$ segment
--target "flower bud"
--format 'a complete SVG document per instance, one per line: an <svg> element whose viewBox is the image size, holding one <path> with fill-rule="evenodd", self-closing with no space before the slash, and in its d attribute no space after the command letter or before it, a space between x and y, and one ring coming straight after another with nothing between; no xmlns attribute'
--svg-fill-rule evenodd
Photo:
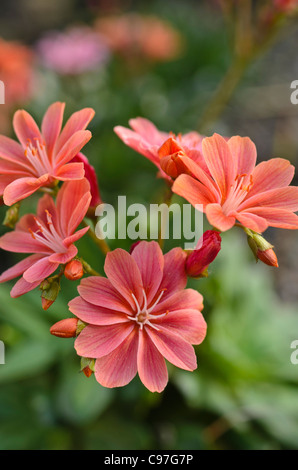
<svg viewBox="0 0 298 470"><path fill-rule="evenodd" d="M9 228L14 229L15 225L18 221L19 217L19 212L20 204L18 201L17 203L13 205L7 209L5 217L3 223L3 225Z"/></svg>
<svg viewBox="0 0 298 470"><path fill-rule="evenodd" d="M40 285L40 289L42 292L41 296L42 302L42 307L45 311L46 310L53 304L57 297L59 293L60 289L60 279L55 277L51 278L49 278L42 281Z"/></svg>
<svg viewBox="0 0 298 470"><path fill-rule="evenodd" d="M50 333L55 336L62 338L67 338L76 337L77 335L78 319L76 318L69 318L56 322L50 329Z"/></svg>
<svg viewBox="0 0 298 470"><path fill-rule="evenodd" d="M90 190L92 198L91 197L90 207L93 208L97 207L98 205L102 203L96 173L94 167L90 164L88 159L85 155L80 152L70 161L72 162L76 162L83 163L85 172L85 177L88 181L90 185Z"/></svg>
<svg viewBox="0 0 298 470"><path fill-rule="evenodd" d="M85 375L85 376L89 378L92 374L94 371L94 367L95 363L94 359L86 358L82 357L81 360L81 370Z"/></svg>
<svg viewBox="0 0 298 470"><path fill-rule="evenodd" d="M256 261L260 260L264 263L270 266L278 267L278 261L275 253L273 249L273 245L268 242L263 236L258 233L251 231L253 230L246 229L248 243L256 259Z"/></svg>
<svg viewBox="0 0 298 470"><path fill-rule="evenodd" d="M74 259L69 262L66 265L64 270L64 274L67 279L72 280L77 280L81 278L83 276L84 272L82 263L78 260Z"/></svg>
<svg viewBox="0 0 298 470"><path fill-rule="evenodd" d="M208 267L214 260L218 254L221 248L221 237L218 231L211 230L207 230L203 235L198 242L197 247L198 247L189 254L186 260L186 264L185 266L187 275L190 277L206 277L208 274Z"/></svg>
<svg viewBox="0 0 298 470"><path fill-rule="evenodd" d="M182 147L178 144L176 140L171 137L165 141L158 151L158 154L160 158L160 165L162 169L166 174L174 179L178 177L181 173L189 173L186 167L183 163L183 159L186 155Z"/></svg>

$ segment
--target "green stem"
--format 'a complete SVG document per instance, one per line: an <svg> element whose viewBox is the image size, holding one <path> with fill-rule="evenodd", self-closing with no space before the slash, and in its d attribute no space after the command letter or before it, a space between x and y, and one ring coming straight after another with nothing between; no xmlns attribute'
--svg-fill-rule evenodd
<svg viewBox="0 0 298 470"><path fill-rule="evenodd" d="M91 226L84 220L83 223L85 227L90 227L87 233L92 240L93 240L103 253L105 255L109 252L111 251L110 248L104 239L101 239L96 236L96 234Z"/></svg>
<svg viewBox="0 0 298 470"><path fill-rule="evenodd" d="M92 276L101 276L101 274L99 273L90 266L86 261L81 258L79 258L79 259L83 266L84 271Z"/></svg>
<svg viewBox="0 0 298 470"><path fill-rule="evenodd" d="M232 96L244 73L250 61L247 59L245 60L236 56L230 66L226 74L213 95L202 114L198 126L199 132L203 134L206 133L211 126L219 117Z"/></svg>

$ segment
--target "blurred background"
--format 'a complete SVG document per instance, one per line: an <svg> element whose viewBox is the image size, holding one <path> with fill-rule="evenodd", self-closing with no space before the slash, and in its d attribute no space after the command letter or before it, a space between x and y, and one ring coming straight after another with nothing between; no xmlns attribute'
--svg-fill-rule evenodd
<svg viewBox="0 0 298 470"><path fill-rule="evenodd" d="M66 101L66 117L85 106L95 108L96 116L89 126L94 136L83 150L97 171L102 200L116 205L118 195L126 195L129 203L161 203L165 189L164 182L156 177L156 169L153 164L123 144L113 131L115 125L127 126L130 118L142 116L152 121L160 130L184 133L193 130L209 135L213 133L249 136L257 145L259 161L282 156L297 166L298 148L298 106L291 103L291 82L298 79L298 19L294 11L296 1L283 0L269 1L231 0L197 1L68 0L60 1L6 0L1 2L0 79L6 84L6 104L0 106L0 133L14 137L11 122L15 109L24 108L40 123L45 110L54 100ZM50 335L48 328L57 321L70 315L66 303L77 294L77 283L64 280L57 301L46 311L42 310L38 289L18 299L11 299L9 293L12 283L0 284L0 339L5 343L5 365L0 365L0 449L159 449L298 449L298 366L291 362L291 343L298 339L298 240L295 231L269 229L264 236L274 244L280 267L276 269L255 262L242 232L236 228L223 235L222 250L211 268L209 278L189 281L189 285L203 293L208 333L204 343L196 348L199 368L192 373L169 367L170 381L163 394L151 394L136 377L127 387L112 390L101 387L92 376L88 379L81 372L72 339L62 340ZM104 257L88 237L77 243L82 256L101 273ZM1 272L22 257L0 251ZM34 195L26 201L26 212L35 210L37 199ZM130 241L113 240L110 248L120 246L129 249ZM178 243L168 240L165 244L165 252ZM4 219L6 209L2 205L0 215ZM8 230L1 224L0 234ZM175 197L173 202L184 202Z"/></svg>

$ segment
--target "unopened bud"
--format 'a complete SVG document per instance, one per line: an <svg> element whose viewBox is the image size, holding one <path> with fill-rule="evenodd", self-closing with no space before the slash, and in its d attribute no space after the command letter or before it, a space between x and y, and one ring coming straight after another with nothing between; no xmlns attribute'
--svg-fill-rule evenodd
<svg viewBox="0 0 298 470"><path fill-rule="evenodd" d="M248 243L256 259L256 261L260 260L264 263L270 266L278 267L278 261L275 253L273 249L273 245L271 244L260 234L248 229L246 229Z"/></svg>
<svg viewBox="0 0 298 470"><path fill-rule="evenodd" d="M78 321L80 321L76 318L69 318L56 322L50 329L50 333L55 336L62 338L67 338L76 337L77 335L77 331Z"/></svg>
<svg viewBox="0 0 298 470"><path fill-rule="evenodd" d="M51 278L49 278L42 281L40 285L40 289L42 292L41 296L42 302L42 307L45 311L46 310L53 304L57 297L59 293L60 289L60 279L55 277Z"/></svg>
<svg viewBox="0 0 298 470"><path fill-rule="evenodd" d="M94 372L95 360L93 359L81 357L81 370L85 375L85 376L89 378L92 374Z"/></svg>
<svg viewBox="0 0 298 470"><path fill-rule="evenodd" d="M186 155L182 147L178 144L176 140L171 137L165 141L158 151L158 154L160 158L160 165L163 171L169 176L174 179L178 177L182 173L189 173L186 167L183 163L183 159Z"/></svg>
<svg viewBox="0 0 298 470"><path fill-rule="evenodd" d="M199 248L194 250L189 254L187 258L185 267L187 275L194 278L201 277L208 277L208 267L214 260L218 254L221 248L221 237L218 231L211 230L207 230L200 239L197 245Z"/></svg>
<svg viewBox="0 0 298 470"><path fill-rule="evenodd" d="M9 228L15 229L14 228L15 226L18 221L19 217L19 212L20 204L18 201L17 203L8 208L8 209L6 212L5 219L4 217L3 225Z"/></svg>
<svg viewBox="0 0 298 470"><path fill-rule="evenodd" d="M82 263L78 260L74 259L69 262L66 265L64 270L64 274L67 279L72 280L77 280L81 278L83 276L84 272Z"/></svg>

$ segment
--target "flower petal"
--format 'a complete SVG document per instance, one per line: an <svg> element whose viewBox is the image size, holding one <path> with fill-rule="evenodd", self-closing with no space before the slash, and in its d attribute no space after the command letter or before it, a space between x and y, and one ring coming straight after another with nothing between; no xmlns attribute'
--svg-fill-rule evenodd
<svg viewBox="0 0 298 470"><path fill-rule="evenodd" d="M143 299L143 292L142 290L143 286L140 271L136 262L131 255L121 248L117 248L117 249L107 254L105 261L104 269L107 276L110 281L117 290L125 299L133 309L136 312L136 305L132 295L133 294L136 298L139 304L142 305Z"/></svg>
<svg viewBox="0 0 298 470"><path fill-rule="evenodd" d="M201 294L197 291L193 289L185 289L174 293L174 294L169 296L164 300L162 299L151 312L152 315L156 314L157 315L167 312L177 311L186 309L190 309L203 310L203 298Z"/></svg>
<svg viewBox="0 0 298 470"><path fill-rule="evenodd" d="M77 297L68 302L69 310L81 320L92 325L110 325L118 323L124 323L129 321L126 315L120 312L115 309L111 309L101 306L97 306L88 302L81 297Z"/></svg>
<svg viewBox="0 0 298 470"><path fill-rule="evenodd" d="M153 145L157 145L159 146L169 137L168 133L164 132L158 130L154 124L146 118L138 117L139 118L130 119L129 124L134 131L146 140Z"/></svg>
<svg viewBox="0 0 298 470"><path fill-rule="evenodd" d="M191 344L179 335L158 325L158 331L154 329L150 328L146 329L148 335L160 353L170 362L176 366L183 369L188 370L192 370L196 369L197 365L196 357L194 349Z"/></svg>
<svg viewBox="0 0 298 470"><path fill-rule="evenodd" d="M172 187L172 191L178 195L184 198L191 204L195 207L197 205L201 205L203 206L201 210L205 210L206 206L210 204L214 203L218 201L218 196L217 198L212 190L212 192L204 185L192 177L185 174L181 174L174 182ZM200 211L200 206L196 208Z"/></svg>
<svg viewBox="0 0 298 470"><path fill-rule="evenodd" d="M184 289L187 283L187 276L185 270L185 261L187 256L185 252L182 248L178 247L174 248L164 255L164 264L163 277L162 281L160 285L160 290L166 290L162 298L164 300L177 291Z"/></svg>
<svg viewBox="0 0 298 470"><path fill-rule="evenodd" d="M27 282L22 276L15 284L10 293L10 294L12 298L16 298L34 289L39 286L40 282L41 281L38 281L33 283Z"/></svg>
<svg viewBox="0 0 298 470"><path fill-rule="evenodd" d="M253 210L251 211L243 212L239 212L235 213L235 216L240 223L244 226L252 230L260 233L265 231L267 229L268 225L267 221L265 220L266 219L255 214Z"/></svg>
<svg viewBox="0 0 298 470"><path fill-rule="evenodd" d="M139 346L137 360L139 377L143 384L152 392L162 392L167 384L168 380L168 374L165 360L153 343L145 330L139 330Z"/></svg>
<svg viewBox="0 0 298 470"><path fill-rule="evenodd" d="M43 258L43 255L34 254L29 256L17 263L13 266L5 271L0 275L0 283L8 281L17 277L23 274L26 269L27 269L40 259Z"/></svg>
<svg viewBox="0 0 298 470"><path fill-rule="evenodd" d="M60 226L63 236L67 237L72 234L81 222L87 211L91 200L90 187L89 182L85 179L74 181L69 181L63 184L57 195L56 205L59 216Z"/></svg>
<svg viewBox="0 0 298 470"><path fill-rule="evenodd" d="M298 186L288 186L290 187L278 188L272 189L265 192L260 193L248 198L239 206L238 210L243 211L241 210L248 209L255 207L263 206L274 208L272 207L279 208L295 212L298 210Z"/></svg>
<svg viewBox="0 0 298 470"><path fill-rule="evenodd" d="M5 136L0 135L0 158L13 163L20 165L28 170L32 170L33 168L29 161L25 157L24 150L20 144L14 140Z"/></svg>
<svg viewBox="0 0 298 470"><path fill-rule="evenodd" d="M71 137L78 131L81 131L85 129L93 118L95 113L95 111L91 108L85 108L72 114L66 123L61 133L59 138L58 138L55 150L57 154Z"/></svg>
<svg viewBox="0 0 298 470"><path fill-rule="evenodd" d="M269 226L287 229L298 229L298 216L291 212L283 209L267 207L257 207L250 209L257 216L262 217L266 222Z"/></svg>
<svg viewBox="0 0 298 470"><path fill-rule="evenodd" d="M228 141L228 145L231 153L233 157L233 162L235 162L235 176L244 174L249 175L251 174L255 166L257 157L257 153L255 144L247 137L233 136Z"/></svg>
<svg viewBox="0 0 298 470"><path fill-rule="evenodd" d="M162 251L158 243L154 241L149 242L141 241L132 252L132 256L136 262L140 271L147 299L148 307L155 296L160 285L163 275L164 259Z"/></svg>
<svg viewBox="0 0 298 470"><path fill-rule="evenodd" d="M87 325L81 332L75 341L74 345L77 353L80 356L92 358L97 358L105 356L117 348L128 336L134 328L135 326L131 321L126 323L119 323L112 325L97 326L91 325Z"/></svg>
<svg viewBox="0 0 298 470"><path fill-rule="evenodd" d="M135 328L116 349L107 355L97 359L95 363L95 369L94 371L96 380L103 386L108 388L119 387L126 385L134 378L137 372L138 335Z"/></svg>
<svg viewBox="0 0 298 470"><path fill-rule="evenodd" d="M78 291L82 298L87 301L97 306L103 307L125 313L131 315L131 310L129 306L125 300L115 288L112 284L110 280L104 277L91 276L87 278L82 279L80 284L78 287Z"/></svg>
<svg viewBox="0 0 298 470"><path fill-rule="evenodd" d="M35 121L31 115L27 111L23 110L19 110L15 112L13 119L13 126L16 134L24 149L26 148L29 140L34 141L34 139L38 139L42 143L43 139L39 129Z"/></svg>
<svg viewBox="0 0 298 470"><path fill-rule="evenodd" d="M253 186L249 193L250 197L260 192L264 192L271 189L279 188L288 186L292 180L294 175L295 170L294 166L290 164L288 160L280 158L274 158L269 160L259 163L255 168L252 175Z"/></svg>
<svg viewBox="0 0 298 470"><path fill-rule="evenodd" d="M52 155L56 142L61 130L62 125L65 106L65 103L57 102L50 105L44 116L42 121L41 128L42 134L44 138L49 159L51 159Z"/></svg>
<svg viewBox="0 0 298 470"><path fill-rule="evenodd" d="M233 215L227 216L223 213L222 208L220 204L209 204L206 208L206 215L209 222L213 227L215 227L221 231L225 231L229 229L234 226L235 222L235 218Z"/></svg>
<svg viewBox="0 0 298 470"><path fill-rule="evenodd" d="M75 180L79 180L83 178L85 174L84 167L83 163L68 163L58 168L55 172L55 178L62 181Z"/></svg>
<svg viewBox="0 0 298 470"><path fill-rule="evenodd" d="M157 326L158 329L161 325L165 330L169 330L180 335L183 338L189 343L194 344L199 344L205 339L207 330L207 325L205 320L202 314L197 310L193 309L189 309L185 308L177 311L171 311L165 316L159 319L155 320L151 320L151 323Z"/></svg>
<svg viewBox="0 0 298 470"><path fill-rule="evenodd" d="M75 245L71 245L67 247L67 252L63 253L54 253L50 255L49 260L52 263L65 264L75 257L77 255L78 251L77 247Z"/></svg>
<svg viewBox="0 0 298 470"><path fill-rule="evenodd" d="M223 137L218 134L214 134L213 136L204 138L202 142L202 149L204 158L211 174L218 186L221 192L222 197L225 198L230 187L235 179L236 173L236 168L235 163L227 142Z"/></svg>
<svg viewBox="0 0 298 470"><path fill-rule="evenodd" d="M36 191L41 187L47 184L49 178L49 174L44 174L38 178L28 177L23 177L16 180L9 184L5 189L3 195L3 200L6 205L10 206L18 201L28 197Z"/></svg>
<svg viewBox="0 0 298 470"><path fill-rule="evenodd" d="M24 272L23 276L26 281L31 283L36 282L40 282L49 276L58 268L59 264L57 263L53 263L49 261L49 257L47 256L37 261L29 268Z"/></svg>
<svg viewBox="0 0 298 470"><path fill-rule="evenodd" d="M7 251L19 253L41 253L48 254L52 251L48 247L44 245L40 242L32 237L30 233L26 233L20 230L9 232L3 235L0 239L0 248L1 248Z"/></svg>

